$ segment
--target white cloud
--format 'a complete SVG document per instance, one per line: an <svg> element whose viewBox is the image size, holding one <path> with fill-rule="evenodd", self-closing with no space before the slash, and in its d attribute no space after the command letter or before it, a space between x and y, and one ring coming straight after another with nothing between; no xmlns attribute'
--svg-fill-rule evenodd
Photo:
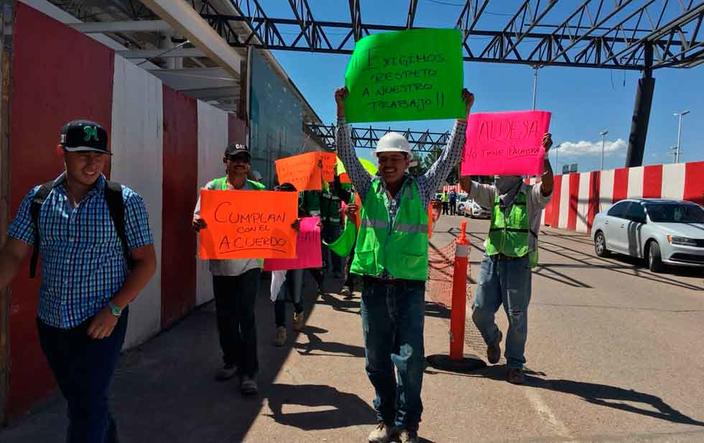
<svg viewBox="0 0 704 443"><path fill-rule="evenodd" d="M559 147L559 155L586 156L597 155L601 155L602 144L601 140L592 142L583 140L576 142L562 142ZM627 142L620 138L614 141L605 141L604 146L604 153L607 155L619 153L627 148Z"/></svg>

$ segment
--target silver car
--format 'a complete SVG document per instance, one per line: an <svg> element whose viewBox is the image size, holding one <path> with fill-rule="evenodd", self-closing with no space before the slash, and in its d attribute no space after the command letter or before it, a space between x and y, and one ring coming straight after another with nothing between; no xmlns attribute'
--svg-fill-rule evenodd
<svg viewBox="0 0 704 443"><path fill-rule="evenodd" d="M601 257L606 257L612 252L646 259L649 269L654 272L662 272L666 265L704 266L704 209L695 203L684 201L649 199L628 199L616 203L607 210L596 215L592 227L592 235L596 254Z"/></svg>

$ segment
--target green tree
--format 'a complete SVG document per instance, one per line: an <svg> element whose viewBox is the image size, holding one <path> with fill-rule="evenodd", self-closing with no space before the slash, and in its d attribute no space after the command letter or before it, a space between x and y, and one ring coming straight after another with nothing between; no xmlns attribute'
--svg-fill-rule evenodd
<svg viewBox="0 0 704 443"><path fill-rule="evenodd" d="M442 153L442 148L435 146L432 150L423 157L418 160L418 165L410 169L411 174L418 176L423 174L428 171L434 162L439 158ZM458 171L458 167L453 168L446 180L449 184L455 184L459 181Z"/></svg>

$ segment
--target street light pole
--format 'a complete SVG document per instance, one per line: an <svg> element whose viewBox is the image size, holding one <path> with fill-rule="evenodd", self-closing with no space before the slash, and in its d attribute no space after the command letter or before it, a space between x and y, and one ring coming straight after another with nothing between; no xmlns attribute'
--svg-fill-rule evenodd
<svg viewBox="0 0 704 443"><path fill-rule="evenodd" d="M675 163L680 163L681 137L682 117L690 112L689 109L681 112L672 114L678 117L678 122L677 143L675 153Z"/></svg>
<svg viewBox="0 0 704 443"><path fill-rule="evenodd" d="M534 71L533 85L532 102L532 110L535 110L536 106L537 92L538 72L538 68L539 67L535 66L533 67Z"/></svg>
<svg viewBox="0 0 704 443"><path fill-rule="evenodd" d="M601 159L600 170L603 171L604 169L604 159L605 141L605 137L608 133L608 130L605 129L600 132L600 134L602 137Z"/></svg>

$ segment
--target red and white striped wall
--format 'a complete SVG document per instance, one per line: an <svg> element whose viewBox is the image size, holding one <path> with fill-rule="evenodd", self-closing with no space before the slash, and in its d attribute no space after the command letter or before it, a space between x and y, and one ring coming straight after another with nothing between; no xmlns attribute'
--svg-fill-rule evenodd
<svg viewBox="0 0 704 443"><path fill-rule="evenodd" d="M543 214L543 224L551 226L581 232L589 232L595 215L618 201L628 198L660 198L692 201L704 205L704 162L656 165L572 174L556 176L553 197Z"/></svg>
<svg viewBox="0 0 704 443"><path fill-rule="evenodd" d="M79 118L95 120L109 131L113 154L109 173L111 178L136 190L145 200L159 260L158 272L131 307L126 348L143 342L184 315L196 305L209 301L213 297L207 268L196 261L196 238L189 226L199 187L212 177L224 175L222 155L227 142L244 141L245 123L230 114L171 90L156 77L115 54L113 50L18 1L14 27L10 137L10 218L14 216L21 200L31 187L57 176L63 169L61 157L55 151L61 126L67 121ZM12 284L9 319L10 381L6 411L11 416L21 413L52 390L54 383L38 344L35 322L39 279L29 280L26 272L21 272Z"/></svg>

